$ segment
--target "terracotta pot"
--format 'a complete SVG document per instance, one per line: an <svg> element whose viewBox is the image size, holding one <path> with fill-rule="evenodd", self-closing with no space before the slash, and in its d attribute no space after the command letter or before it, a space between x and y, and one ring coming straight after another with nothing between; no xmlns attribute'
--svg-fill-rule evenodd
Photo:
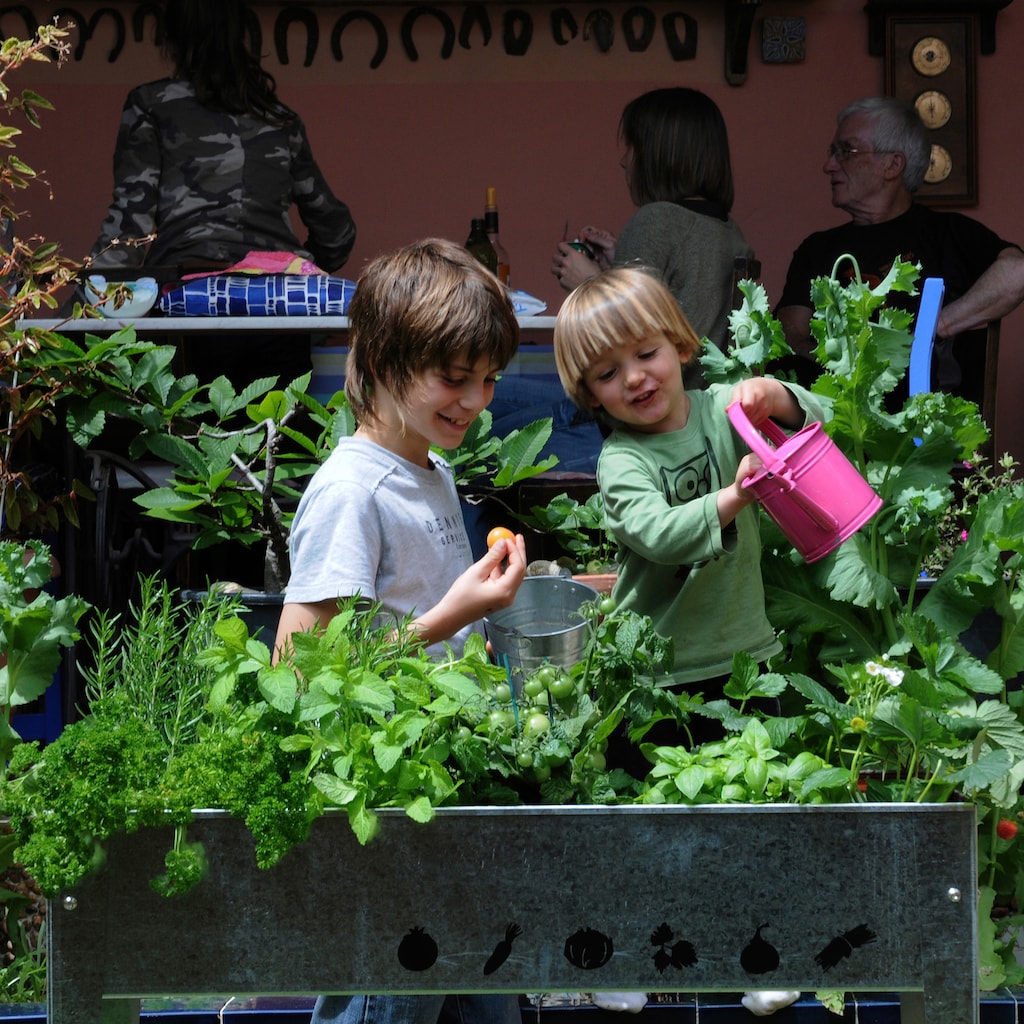
<svg viewBox="0 0 1024 1024"><path fill-rule="evenodd" d="M573 579L590 586L604 595L610 595L617 580L617 573L603 573L601 574L577 574L573 576Z"/></svg>

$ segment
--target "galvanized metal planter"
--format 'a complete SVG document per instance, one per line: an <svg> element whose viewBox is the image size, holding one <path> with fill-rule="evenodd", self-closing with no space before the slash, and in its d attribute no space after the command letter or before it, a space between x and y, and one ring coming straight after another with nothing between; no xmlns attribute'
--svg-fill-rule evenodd
<svg viewBox="0 0 1024 1024"><path fill-rule="evenodd" d="M430 825L417 825L399 812L383 812L379 836L361 848L341 814L317 820L311 838L270 872L257 869L246 827L220 812L199 812L190 834L207 845L211 873L186 900L165 900L149 889L171 840L170 830L153 830L112 841L102 870L52 904L48 918L49 1023L68 1024L137 1020L140 996L170 994L368 992L538 992L616 990L731 992L755 987L905 992L903 1023L970 1024L978 1022L975 814L969 805L874 805L849 806L488 807L444 809Z"/></svg>

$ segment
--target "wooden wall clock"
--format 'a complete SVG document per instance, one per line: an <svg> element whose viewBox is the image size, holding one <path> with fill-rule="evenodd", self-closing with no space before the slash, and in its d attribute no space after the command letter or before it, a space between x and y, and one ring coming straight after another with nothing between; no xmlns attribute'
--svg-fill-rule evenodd
<svg viewBox="0 0 1024 1024"><path fill-rule="evenodd" d="M916 197L928 205L977 203L976 108L976 45L977 23L973 14L928 17L890 14L887 18L886 59L886 93L906 100L914 104L928 129L932 141L931 162L924 182Z"/></svg>

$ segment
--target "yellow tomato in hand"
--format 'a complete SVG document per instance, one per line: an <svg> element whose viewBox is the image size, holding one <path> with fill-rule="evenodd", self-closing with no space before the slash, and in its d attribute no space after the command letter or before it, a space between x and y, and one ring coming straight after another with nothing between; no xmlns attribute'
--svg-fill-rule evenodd
<svg viewBox="0 0 1024 1024"><path fill-rule="evenodd" d="M515 536L512 531L501 525L490 530L487 536L487 544L488 550L501 540L506 540L511 543L515 543Z"/></svg>

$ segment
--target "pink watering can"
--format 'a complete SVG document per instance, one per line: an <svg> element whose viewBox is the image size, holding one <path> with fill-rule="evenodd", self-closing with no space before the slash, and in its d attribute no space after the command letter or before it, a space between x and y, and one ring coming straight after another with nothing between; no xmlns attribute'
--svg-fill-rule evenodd
<svg viewBox="0 0 1024 1024"><path fill-rule="evenodd" d="M767 420L756 430L737 402L726 407L732 425L764 466L756 473L742 482L743 486L752 490L758 501L809 564L821 559L860 529L881 506L882 500L826 434L820 422L811 423L790 438L773 421ZM765 443L762 433L774 444L774 448Z"/></svg>

